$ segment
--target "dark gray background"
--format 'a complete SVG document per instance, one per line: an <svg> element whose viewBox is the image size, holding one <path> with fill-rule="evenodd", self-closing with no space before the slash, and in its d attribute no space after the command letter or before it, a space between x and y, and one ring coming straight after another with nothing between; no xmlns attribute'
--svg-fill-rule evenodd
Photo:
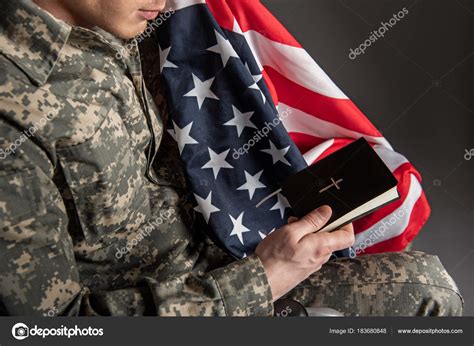
<svg viewBox="0 0 474 346"><path fill-rule="evenodd" d="M473 60L473 24L474 0L262 0L264 4L274 13L333 80L359 107L378 128L397 151L405 155L422 174L424 188L432 209L432 215L414 243L413 249L437 255L458 284L465 299L465 315L474 315L473 271L474 263L474 242L473 233L474 199L473 176L474 157L469 161L464 159L465 150L474 148ZM386 22L404 7L410 12L362 55L351 61L348 56L350 49L358 47L382 21Z"/></svg>

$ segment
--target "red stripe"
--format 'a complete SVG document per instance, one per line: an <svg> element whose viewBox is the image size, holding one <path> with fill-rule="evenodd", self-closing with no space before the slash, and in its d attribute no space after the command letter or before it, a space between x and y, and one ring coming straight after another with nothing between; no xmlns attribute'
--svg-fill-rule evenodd
<svg viewBox="0 0 474 346"><path fill-rule="evenodd" d="M316 146L322 143L328 139L325 139L309 135L307 134L290 132L289 134L291 138L298 148L302 154L304 154L315 147Z"/></svg>
<svg viewBox="0 0 474 346"><path fill-rule="evenodd" d="M284 103L291 107L301 110L306 113L316 116L321 119L338 125L347 129L371 136L380 137L380 133L357 107L355 106L353 102L347 99L336 99L322 95L301 86L288 79L269 66L264 67L277 91L279 101Z"/></svg>
<svg viewBox="0 0 474 346"><path fill-rule="evenodd" d="M219 25L223 28L231 31L233 30L234 20L234 16L226 1L220 0L206 0L207 5L211 11Z"/></svg>
<svg viewBox="0 0 474 346"><path fill-rule="evenodd" d="M255 31L276 42L296 47L301 47L300 45L287 30L268 10L260 1L256 0L206 0L208 5L220 26L229 30L233 30L234 22L234 18L236 19L243 32L251 30Z"/></svg>
<svg viewBox="0 0 474 346"><path fill-rule="evenodd" d="M264 81L271 95L273 103L277 106L279 102L277 93L276 89L267 73L265 72L267 71L263 70L262 73Z"/></svg>

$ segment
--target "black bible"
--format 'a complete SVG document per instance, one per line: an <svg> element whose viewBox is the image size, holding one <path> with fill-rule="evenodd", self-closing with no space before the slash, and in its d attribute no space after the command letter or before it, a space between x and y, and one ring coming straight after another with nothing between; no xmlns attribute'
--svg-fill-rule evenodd
<svg viewBox="0 0 474 346"><path fill-rule="evenodd" d="M288 178L281 184L282 192L288 200L296 217L302 217L319 206L329 205L333 212L331 218L320 231L333 231L399 198L397 187L398 182L389 169L378 155L364 138L361 138L344 147Z"/></svg>

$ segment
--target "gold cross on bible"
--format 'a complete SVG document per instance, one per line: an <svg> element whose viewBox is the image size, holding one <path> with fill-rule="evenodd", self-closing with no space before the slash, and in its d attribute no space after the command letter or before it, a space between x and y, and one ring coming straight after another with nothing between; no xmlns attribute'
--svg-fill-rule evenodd
<svg viewBox="0 0 474 346"><path fill-rule="evenodd" d="M344 180L342 179L340 179L336 181L331 177L332 184L329 185L320 190L319 193L321 193L325 191L334 186L339 190L340 188L338 184Z"/></svg>

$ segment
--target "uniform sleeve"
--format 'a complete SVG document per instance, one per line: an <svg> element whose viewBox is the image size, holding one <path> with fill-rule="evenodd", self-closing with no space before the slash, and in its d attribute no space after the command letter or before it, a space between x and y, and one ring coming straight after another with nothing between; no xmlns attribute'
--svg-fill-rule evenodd
<svg viewBox="0 0 474 346"><path fill-rule="evenodd" d="M158 309L157 314L163 316L268 316L273 314L273 306L271 293L262 264L256 255L252 255L244 259L230 263L226 266L212 271L202 276L197 276L186 274L161 282L150 279L147 280Z"/></svg>
<svg viewBox="0 0 474 346"><path fill-rule="evenodd" d="M253 255L206 273L185 273L162 280L145 276L138 279L136 286L107 291L95 291L82 285L75 258L72 239L68 231L68 218L62 198L53 180L54 166L52 158L32 140L0 120L0 315L7 315L157 315L182 316L256 316L271 315L273 311L271 291L262 265L257 256Z"/></svg>

